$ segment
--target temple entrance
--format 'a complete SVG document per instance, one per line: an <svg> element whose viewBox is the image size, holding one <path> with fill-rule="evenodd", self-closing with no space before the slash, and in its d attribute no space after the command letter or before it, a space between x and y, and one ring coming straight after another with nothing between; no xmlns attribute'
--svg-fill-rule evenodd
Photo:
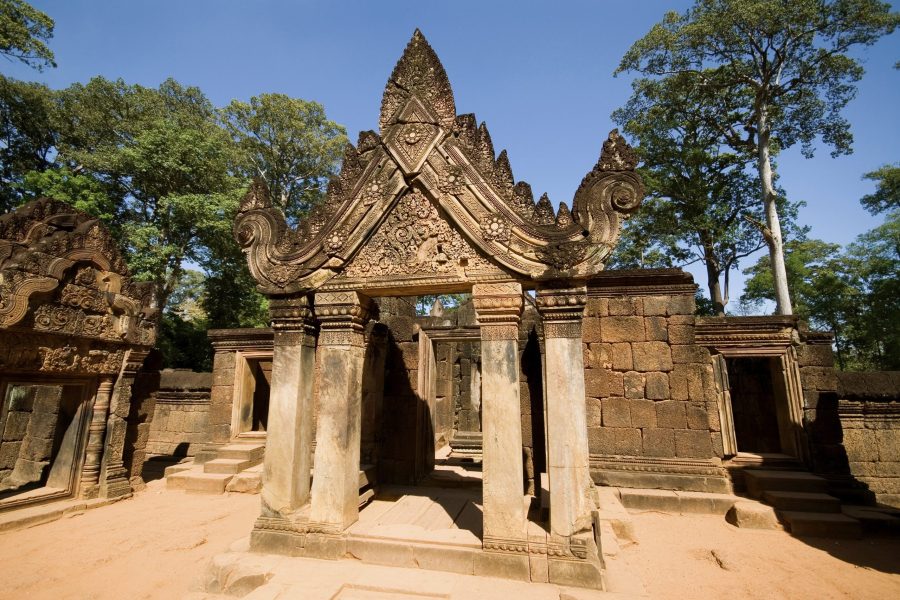
<svg viewBox="0 0 900 600"><path fill-rule="evenodd" d="M762 454L783 453L779 432L779 423L776 398L776 383L773 377L773 357L742 357L726 359L731 387L731 400L738 451Z"/></svg>
<svg viewBox="0 0 900 600"><path fill-rule="evenodd" d="M233 402L232 427L233 437L252 438L264 437L267 429L272 368L272 352L248 353L239 352L235 358L235 401Z"/></svg>
<svg viewBox="0 0 900 600"><path fill-rule="evenodd" d="M78 383L36 383L25 381L10 381L0 386L3 401L0 416L0 510L19 506L25 503L71 496L77 491L78 475L82 462L88 422L89 403L85 402L88 386Z"/></svg>

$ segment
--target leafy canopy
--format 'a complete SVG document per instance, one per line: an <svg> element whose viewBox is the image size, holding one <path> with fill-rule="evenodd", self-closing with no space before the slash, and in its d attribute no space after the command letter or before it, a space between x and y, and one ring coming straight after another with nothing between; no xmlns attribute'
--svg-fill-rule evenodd
<svg viewBox="0 0 900 600"><path fill-rule="evenodd" d="M54 55L46 43L53 36L54 20L47 15L21 0L0 0L0 53L10 60L18 60L41 72L45 66L56 67Z"/></svg>

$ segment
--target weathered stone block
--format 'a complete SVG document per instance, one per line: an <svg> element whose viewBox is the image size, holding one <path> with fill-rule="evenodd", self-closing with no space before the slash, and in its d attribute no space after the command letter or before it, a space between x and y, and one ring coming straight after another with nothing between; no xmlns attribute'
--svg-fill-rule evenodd
<svg viewBox="0 0 900 600"><path fill-rule="evenodd" d="M642 438L640 429L630 428L614 428L615 454L629 456L640 456L642 448Z"/></svg>
<svg viewBox="0 0 900 600"><path fill-rule="evenodd" d="M875 430L875 437L878 450L879 460L885 462L893 462L900 461L900 430L896 429L892 430L884 429L886 430Z"/></svg>
<svg viewBox="0 0 900 600"><path fill-rule="evenodd" d="M817 345L802 344L797 349L798 362L801 367L811 366L828 367L833 367L834 363L834 354L831 345Z"/></svg>
<svg viewBox="0 0 900 600"><path fill-rule="evenodd" d="M612 342L629 342L640 341L644 339L644 331L643 318L636 316L611 316L606 318L602 319L601 339L597 341Z"/></svg>
<svg viewBox="0 0 900 600"><path fill-rule="evenodd" d="M769 506L756 502L742 500L735 503L733 507L726 513L726 521L731 524L740 528L763 529L778 529L778 522L773 508Z"/></svg>
<svg viewBox="0 0 900 600"><path fill-rule="evenodd" d="M583 319L582 324L582 336L583 342L590 343L598 343L602 341L601 328L601 319L597 317L588 317Z"/></svg>
<svg viewBox="0 0 900 600"><path fill-rule="evenodd" d="M671 350L673 362L677 364L696 363L705 363L709 362L710 358L708 350L701 346L691 345L672 345Z"/></svg>
<svg viewBox="0 0 900 600"><path fill-rule="evenodd" d="M587 427L600 427L602 424L602 419L601 400L597 398L589 397L586 400L586 405Z"/></svg>
<svg viewBox="0 0 900 600"><path fill-rule="evenodd" d="M631 344L627 343L617 343L611 345L611 354L612 368L618 371L627 371L633 369L633 360Z"/></svg>
<svg viewBox="0 0 900 600"><path fill-rule="evenodd" d="M608 308L610 316L627 316L640 315L642 310L642 306L640 306L640 300L636 298L626 297L622 297L618 298L610 298Z"/></svg>
<svg viewBox="0 0 900 600"><path fill-rule="evenodd" d="M669 382L669 377L666 373L654 372L646 374L646 388L645 393L647 398L651 400L664 400L669 399L670 395Z"/></svg>
<svg viewBox="0 0 900 600"><path fill-rule="evenodd" d="M604 317L609 315L609 298L588 298L585 309L585 315L592 317Z"/></svg>
<svg viewBox="0 0 900 600"><path fill-rule="evenodd" d="M611 397L602 399L602 421L604 427L629 427L632 425L628 401L624 398Z"/></svg>
<svg viewBox="0 0 900 600"><path fill-rule="evenodd" d="M625 395L626 398L644 398L644 378L642 374L634 371L631 371L624 374L623 380Z"/></svg>
<svg viewBox="0 0 900 600"><path fill-rule="evenodd" d="M667 341L669 337L666 318L662 317L645 317L645 336L648 341Z"/></svg>
<svg viewBox="0 0 900 600"><path fill-rule="evenodd" d="M604 454L610 455L615 454L615 430L610 428L602 427L597 428L588 428L589 452Z"/></svg>
<svg viewBox="0 0 900 600"><path fill-rule="evenodd" d="M21 441L25 436L32 413L28 412L8 412L6 422L3 432L2 440L5 442L10 441Z"/></svg>
<svg viewBox="0 0 900 600"><path fill-rule="evenodd" d="M667 313L669 297L665 296L645 296L643 299L644 316L665 316Z"/></svg>
<svg viewBox="0 0 900 600"><path fill-rule="evenodd" d="M640 342L632 344L633 357L635 370L644 372L653 371L671 371L673 367L673 360L669 345L664 342L655 341L651 342Z"/></svg>
<svg viewBox="0 0 900 600"><path fill-rule="evenodd" d="M708 431L710 428L708 413L704 405L690 404L686 405L686 413L688 428L694 430L701 430Z"/></svg>
<svg viewBox="0 0 900 600"><path fill-rule="evenodd" d="M631 416L631 423L633 427L644 428L655 428L657 424L657 417L655 403L651 400L639 399L629 401Z"/></svg>
<svg viewBox="0 0 900 600"><path fill-rule="evenodd" d="M585 371L585 388L587 396L595 397L624 396L623 374L605 369L590 369Z"/></svg>
<svg viewBox="0 0 900 600"><path fill-rule="evenodd" d="M694 296L690 295L671 296L668 305L668 315L693 315L696 309L696 305Z"/></svg>
<svg viewBox="0 0 900 600"><path fill-rule="evenodd" d="M670 429L645 429L643 432L643 454L647 456L670 457L675 457L675 450L674 430Z"/></svg>
<svg viewBox="0 0 900 600"><path fill-rule="evenodd" d="M668 339L673 344L678 344L689 345L694 344L695 339L693 326L685 325L678 325L670 324L668 328Z"/></svg>
<svg viewBox="0 0 900 600"><path fill-rule="evenodd" d="M688 385L688 395L690 400L695 401L702 401L706 400L706 396L704 384L704 365L693 363L687 365L687 369L688 377L687 381Z"/></svg>
<svg viewBox="0 0 900 600"><path fill-rule="evenodd" d="M804 367L800 369L800 376L802 388L823 391L832 391L837 389L838 381L834 369L823 367Z"/></svg>
<svg viewBox="0 0 900 600"><path fill-rule="evenodd" d="M687 425L685 406L685 402L673 401L662 401L656 402L657 420L657 426L661 428L681 429L685 429Z"/></svg>
<svg viewBox="0 0 900 600"><path fill-rule="evenodd" d="M688 369L683 365L675 365L673 371L668 374L669 378L670 395L673 400L685 401L689 399Z"/></svg>
<svg viewBox="0 0 900 600"><path fill-rule="evenodd" d="M678 457L693 458L707 458L713 455L709 431L685 430L676 429L675 434L676 454Z"/></svg>

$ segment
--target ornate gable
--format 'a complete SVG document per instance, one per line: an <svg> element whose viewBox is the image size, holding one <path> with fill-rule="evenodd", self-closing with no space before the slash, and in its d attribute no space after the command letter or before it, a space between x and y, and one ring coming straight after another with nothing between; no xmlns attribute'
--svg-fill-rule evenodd
<svg viewBox="0 0 900 600"><path fill-rule="evenodd" d="M72 336L149 347L155 342L156 311L153 305L151 284L134 282L120 253L108 230L99 221L57 200L41 199L29 203L0 218L0 329L9 328L43 334Z"/></svg>
<svg viewBox="0 0 900 600"><path fill-rule="evenodd" d="M322 287L372 289L422 288L436 289L502 278L531 282L557 279L586 280L600 271L617 241L622 220L639 205L645 191L635 171L635 155L615 130L611 133L593 170L584 177L570 208L563 202L556 211L545 194L535 203L529 184L515 181L505 149L496 157L489 130L472 115L456 115L454 99L444 68L422 34L417 29L388 81L381 106L380 133L362 132L356 147L348 146L340 175L330 183L326 201L312 212L296 231L288 227L281 212L271 204L264 184L256 182L243 201L235 225L235 235L247 254L250 268L264 294L277 295L307 292Z"/></svg>

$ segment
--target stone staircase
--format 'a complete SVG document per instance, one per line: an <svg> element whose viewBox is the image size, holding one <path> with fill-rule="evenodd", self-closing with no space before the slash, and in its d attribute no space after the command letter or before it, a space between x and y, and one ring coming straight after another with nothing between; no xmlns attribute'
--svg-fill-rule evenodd
<svg viewBox="0 0 900 600"><path fill-rule="evenodd" d="M804 471L769 469L745 469L744 474L746 488L749 495L774 507L780 520L793 535L838 538L859 538L862 533L862 526L859 520L843 514L840 499L827 494L827 480Z"/></svg>
<svg viewBox="0 0 900 600"><path fill-rule="evenodd" d="M232 443L220 448L215 459L202 464L184 463L167 468L166 472L167 488L172 489L183 489L190 492L214 494L220 494L225 491L258 492L260 483L265 446L264 442L254 442L248 443Z"/></svg>

